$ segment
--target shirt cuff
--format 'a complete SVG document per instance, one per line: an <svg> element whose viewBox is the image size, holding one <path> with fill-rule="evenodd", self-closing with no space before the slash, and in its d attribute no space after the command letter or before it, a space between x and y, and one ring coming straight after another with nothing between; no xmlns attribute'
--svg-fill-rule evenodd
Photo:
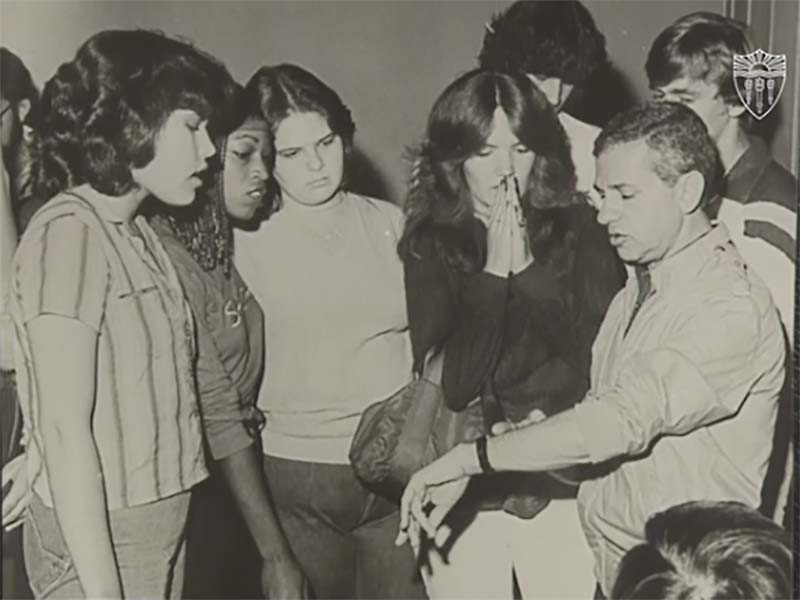
<svg viewBox="0 0 800 600"><path fill-rule="evenodd" d="M207 431L208 442L211 453L214 460L222 460L246 448L255 442L247 431L242 423L238 421L231 422L217 425L212 432Z"/></svg>

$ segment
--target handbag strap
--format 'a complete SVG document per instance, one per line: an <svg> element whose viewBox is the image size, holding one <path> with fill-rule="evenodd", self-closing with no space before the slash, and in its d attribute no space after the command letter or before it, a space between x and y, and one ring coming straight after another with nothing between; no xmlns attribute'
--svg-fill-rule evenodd
<svg viewBox="0 0 800 600"><path fill-rule="evenodd" d="M431 348L428 353L421 377L432 384L441 385L442 379L443 364L445 351L442 349Z"/></svg>

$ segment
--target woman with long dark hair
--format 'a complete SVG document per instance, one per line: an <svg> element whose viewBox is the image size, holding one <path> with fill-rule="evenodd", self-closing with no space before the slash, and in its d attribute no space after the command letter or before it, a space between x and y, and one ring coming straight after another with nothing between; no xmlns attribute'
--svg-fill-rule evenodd
<svg viewBox="0 0 800 600"><path fill-rule="evenodd" d="M406 266L406 288L415 370L421 372L430 353L444 350L442 385L448 407L459 411L480 402L486 427L512 427L550 416L573 406L588 390L591 344L610 300L622 285L625 273L585 198L575 190L575 175L566 134L545 97L526 76L474 69L449 85L434 104L417 162L414 180L405 208L407 219L399 250ZM591 566L591 557L577 522L573 490L544 476L504 475L486 479L466 506L485 507L450 545L446 563L431 553L432 572L427 585L430 596L512 597L512 567L525 597L547 597L554 592L542 583L557 579L565 598L569 596L575 569L565 578L553 561L568 551Z"/></svg>
<svg viewBox="0 0 800 600"><path fill-rule="evenodd" d="M15 356L25 431L27 468L33 492L25 525L25 560L31 586L36 597L180 597L183 583L183 539L191 488L207 476L193 373L194 339L192 317L174 267L155 233L137 210L149 194L169 205L184 206L193 203L207 159L215 152L205 127L210 116L223 105L233 82L225 68L189 45L154 32L110 30L93 35L44 87L40 136L34 151L34 188L47 202L32 218L16 252L11 305L15 331Z"/></svg>

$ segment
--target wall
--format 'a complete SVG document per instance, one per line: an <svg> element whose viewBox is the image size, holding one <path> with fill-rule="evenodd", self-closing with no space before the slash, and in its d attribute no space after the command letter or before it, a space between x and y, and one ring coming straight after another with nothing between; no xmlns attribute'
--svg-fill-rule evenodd
<svg viewBox="0 0 800 600"><path fill-rule="evenodd" d="M259 65L288 61L297 62L311 69L339 91L352 110L358 126L357 143L362 155L369 158L360 167L367 191L399 201L402 196L406 171L405 151L420 135L434 98L454 76L474 66L485 24L493 12L502 10L509 1L357 1L337 0L301 2L224 2L76 1L72 0L29 2L5 0L0 5L0 39L26 61L40 86L59 64L73 55L79 44L95 31L111 27L134 27L159 28L170 34L185 36L224 61L238 80L245 81ZM730 11L729 0L698 0L687 2L667 0L585 1L607 39L608 49L619 78L612 84L604 82L585 100L584 107L600 106L602 96L608 96L611 107L647 96L647 86L643 65L649 45L657 33L679 16L697 10ZM787 167L792 163L791 105L784 99L779 106L782 121L774 139L777 156ZM797 9L794 2L778 2L772 29L787 29L797 25ZM790 75L787 87L797 85L800 75Z"/></svg>

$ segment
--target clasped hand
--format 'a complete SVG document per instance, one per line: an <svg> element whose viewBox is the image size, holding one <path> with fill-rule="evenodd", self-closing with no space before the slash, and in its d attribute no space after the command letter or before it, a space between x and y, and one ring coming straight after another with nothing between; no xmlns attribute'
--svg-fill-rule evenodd
<svg viewBox="0 0 800 600"><path fill-rule="evenodd" d="M505 177L497 189L498 191L490 212L487 224L487 258L484 271L496 276L504 278L522 271L533 262L523 210L515 176Z"/></svg>

